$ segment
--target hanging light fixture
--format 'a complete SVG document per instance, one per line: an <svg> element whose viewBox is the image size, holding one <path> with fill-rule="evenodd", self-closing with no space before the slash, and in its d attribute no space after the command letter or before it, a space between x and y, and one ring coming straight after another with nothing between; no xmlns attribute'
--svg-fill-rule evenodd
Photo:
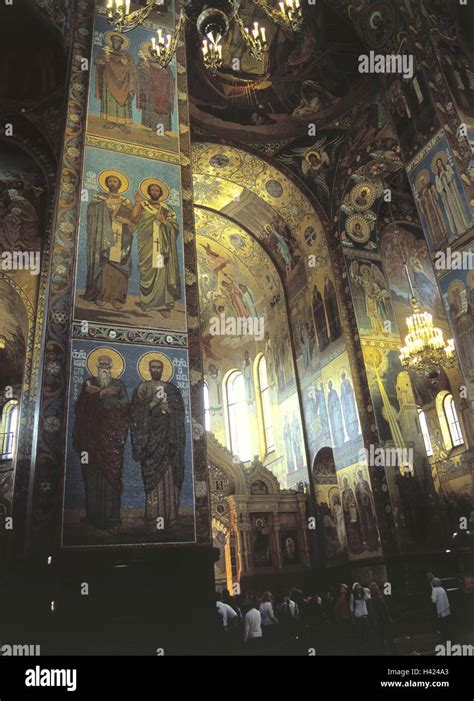
<svg viewBox="0 0 474 701"><path fill-rule="evenodd" d="M266 29L255 22L252 29L247 29L238 13L240 6L240 0L183 0L183 8L172 33L161 28L157 30L158 38L154 37L151 52L161 69L169 65L175 53L181 32L186 20L195 25L202 39L201 49L205 67L213 73L223 65L223 41L228 33L232 23L237 23L250 54L258 61L262 61L267 50ZM128 32L143 23L156 5L156 0L149 0L145 6L133 11L131 0L107 0L107 17L109 22L118 32ZM276 9L264 0L254 0L255 4L262 9L271 20L287 29L296 32L301 29L303 17L299 0L283 0Z"/></svg>
<svg viewBox="0 0 474 701"><path fill-rule="evenodd" d="M125 32L130 31L141 24L149 15L156 5L155 0L149 0L145 6L137 10L131 11L131 0L107 0L107 18L110 24L119 32Z"/></svg>
<svg viewBox="0 0 474 701"><path fill-rule="evenodd" d="M439 327L434 326L431 314L421 310L416 299L408 272L408 268L405 263L405 268L411 291L411 301L414 314L406 319L407 328L409 332L405 338L405 346L401 348L400 359L402 365L405 369L415 371L421 375L436 375L441 367L451 368L455 363L455 351L454 342L452 338L445 342L443 332Z"/></svg>

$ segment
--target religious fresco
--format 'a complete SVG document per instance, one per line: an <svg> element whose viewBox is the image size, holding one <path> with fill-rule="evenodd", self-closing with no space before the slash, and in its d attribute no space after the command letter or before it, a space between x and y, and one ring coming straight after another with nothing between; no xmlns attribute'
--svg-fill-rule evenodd
<svg viewBox="0 0 474 701"><path fill-rule="evenodd" d="M76 318L100 322L110 322L184 330L186 326L184 296L183 243L179 168L173 164L159 163L122 154L111 154L105 150L86 147L85 155L76 285Z"/></svg>
<svg viewBox="0 0 474 701"><path fill-rule="evenodd" d="M315 489L316 516L320 532L322 536L325 560L327 564L336 564L347 557L347 541L341 495L337 480L336 468L333 453L330 448L322 448L314 458L312 472Z"/></svg>
<svg viewBox="0 0 474 701"><path fill-rule="evenodd" d="M432 252L442 247L449 241L462 235L472 226L473 216L465 190L452 154L445 136L438 135L422 149L408 166L408 174L418 207L421 221L428 244Z"/></svg>
<svg viewBox="0 0 474 701"><path fill-rule="evenodd" d="M374 499L370 483L367 466L360 462L355 465L349 466L338 472L338 481L341 494L342 508L349 555L350 560L373 556L380 553L380 539L378 531Z"/></svg>
<svg viewBox="0 0 474 701"><path fill-rule="evenodd" d="M413 77L409 79L398 77L393 80L386 91L390 113L402 151L406 157L412 156L426 142L428 137L440 126L432 99L430 88L421 70L415 70Z"/></svg>
<svg viewBox="0 0 474 701"><path fill-rule="evenodd" d="M282 554L282 560L284 565L292 565L300 563L300 556L297 531L280 531L280 550Z"/></svg>
<svg viewBox="0 0 474 701"><path fill-rule="evenodd" d="M348 260L349 276L351 290L354 301L354 306L359 329L362 336L382 340L387 340L394 336L398 337L394 311L391 301L389 287L380 263L376 258L359 257Z"/></svg>
<svg viewBox="0 0 474 701"><path fill-rule="evenodd" d="M152 34L145 25L123 34L112 30L105 17L97 15L94 30L91 80L87 127L88 143L97 146L105 146L112 150L122 150L120 144L127 143L134 149L134 153L152 157L153 153L165 152L177 153L179 146L177 118L176 65L174 58L169 67L162 70L152 55ZM174 12L172 9L159 16L163 26L174 27Z"/></svg>
<svg viewBox="0 0 474 701"><path fill-rule="evenodd" d="M77 482L66 489L67 515L64 546L185 542L210 543L209 513L202 403L202 374L190 160L189 118L186 100L176 98L187 93L184 47L177 47L173 100L167 112L176 133L179 114L181 138L172 140L173 134L152 135L144 115L157 116L144 105L153 95L140 95L142 114L138 113L131 100L116 92L113 76L121 75L132 94L132 69L141 43L155 33L163 12L153 10L145 25L129 34L110 54L104 48L105 18L93 15L92 3L84 2L77 12L77 34L74 49L78 56L92 56L90 72L82 70L80 62L73 62L58 204L54 224L52 280L48 299L46 341L48 352L40 410L45 418L39 433L37 478L41 484L35 492L34 517L38 537L54 541L60 517L50 506L62 484L65 426L67 420L67 449ZM107 402L117 403L116 444L106 441L110 459L99 458L105 439L96 425L92 431L81 430L81 417L87 419L89 400L96 401L98 384L93 367L77 384L69 382L70 353L78 347L90 349L97 342L117 353L104 352L106 371L118 353L124 360L125 372L122 378L113 377ZM155 352L177 363L175 380L184 383L179 397L168 382L165 393L169 399L155 404L147 385L137 388L150 378L136 369L139 353ZM146 445L154 446L162 428L180 402L184 403L184 428L173 432L169 444L159 438L159 452L170 470L155 469L146 454ZM100 470L91 470L93 495L86 515L79 453L91 453ZM104 138L94 132L94 115L99 116L101 99L108 124ZM102 98L96 98L98 56L113 63L103 68ZM149 535L144 518L147 513L169 522ZM153 427L138 419L141 411L149 405ZM134 494L126 472L132 467L137 470ZM91 450L79 450L90 435L97 441ZM136 143L145 128L149 133L147 144ZM106 481L103 503L96 495ZM180 435L186 438L173 450L173 441ZM120 497L120 464L122 469L123 502ZM170 469L179 462L173 484ZM81 116L86 114L89 101L88 128ZM80 424L72 438L78 412ZM138 408L133 410L135 389ZM116 56L124 49L130 56ZM69 320L75 302L73 324ZM91 33L94 20L96 33Z"/></svg>
<svg viewBox="0 0 474 701"><path fill-rule="evenodd" d="M64 546L178 542L193 542L195 538L190 406L189 401L189 363L185 349L161 349L116 344L102 345L91 342L75 341L72 351L72 369L66 467L63 542Z"/></svg>
<svg viewBox="0 0 474 701"><path fill-rule="evenodd" d="M46 180L38 164L27 154L15 146L12 146L2 141L2 160L0 166L0 252L7 251L31 251L40 250L42 246L42 238L44 234L47 194Z"/></svg>
<svg viewBox="0 0 474 701"><path fill-rule="evenodd" d="M251 525L251 550L253 561L253 565L256 569L268 567L272 566L272 560L271 551L273 550L271 541L272 537L273 514L249 513Z"/></svg>
<svg viewBox="0 0 474 701"><path fill-rule="evenodd" d="M473 51L468 49L468 44L461 39L461 31L458 36L448 35L438 31L433 33L435 47L437 55L455 104L462 118L470 124L474 124L474 92Z"/></svg>
<svg viewBox="0 0 474 701"><path fill-rule="evenodd" d="M330 446L333 450L337 470L341 469L347 461L348 457L358 451L362 442L361 428L347 353L343 352L336 358L322 368L320 389L324 392L324 404L327 411L331 441ZM319 400L323 399L322 394Z"/></svg>
<svg viewBox="0 0 474 701"><path fill-rule="evenodd" d="M324 554L324 558L327 564L338 564L347 557L347 540L345 523L340 490L337 484L333 486L317 486L315 494L316 504L316 517L322 536Z"/></svg>
<svg viewBox="0 0 474 701"><path fill-rule="evenodd" d="M319 132L317 137L307 137L293 142L289 145L284 147L274 155L275 160L282 163L292 169L307 184L327 210L330 202L330 195L337 165L346 134L337 130L329 131Z"/></svg>
<svg viewBox="0 0 474 701"><path fill-rule="evenodd" d="M286 458L287 470L287 486L291 487L302 481L307 481L307 463L302 431L301 415L299 403L297 394L296 393L278 406L279 415L280 419L279 424L279 429L275 436L280 452L284 454Z"/></svg>
<svg viewBox="0 0 474 701"><path fill-rule="evenodd" d="M380 234L380 249L384 270L388 280L390 288L391 298L397 319L397 323L402 335L406 332L406 317L412 313L411 298L412 294L411 287L420 306L425 309L429 309L435 318L445 319L445 313L438 287L426 241L419 227L409 222L398 222L387 225Z"/></svg>
<svg viewBox="0 0 474 701"><path fill-rule="evenodd" d="M452 270L439 279L439 284L450 325L455 341L456 351L465 377L471 385L474 381L474 270L462 269L460 270Z"/></svg>

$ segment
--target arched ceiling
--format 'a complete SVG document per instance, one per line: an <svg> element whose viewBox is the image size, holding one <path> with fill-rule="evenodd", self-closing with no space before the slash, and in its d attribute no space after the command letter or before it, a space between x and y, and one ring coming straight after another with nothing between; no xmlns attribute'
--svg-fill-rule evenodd
<svg viewBox="0 0 474 701"><path fill-rule="evenodd" d="M306 278L305 260L311 252L325 263L329 262L323 224L313 205L298 187L278 169L254 154L226 145L195 142L193 146L194 197L197 210L209 210L220 215L220 223L215 229L222 245L226 245L230 254L235 255L236 249L227 234L227 245L222 240L230 225L236 225L253 238L273 262L285 285L304 285ZM245 260L251 275L261 279L260 257L252 246L248 248L254 252ZM200 222L204 221L202 213L197 215L197 230L200 235Z"/></svg>
<svg viewBox="0 0 474 701"><path fill-rule="evenodd" d="M243 302L246 315L255 317L283 302L284 295L279 275L272 261L258 242L244 229L217 212L196 207L195 212L199 274L201 313L203 322L206 327L210 318L221 312L228 316L239 315L232 300L238 295ZM226 342L241 344L239 337Z"/></svg>

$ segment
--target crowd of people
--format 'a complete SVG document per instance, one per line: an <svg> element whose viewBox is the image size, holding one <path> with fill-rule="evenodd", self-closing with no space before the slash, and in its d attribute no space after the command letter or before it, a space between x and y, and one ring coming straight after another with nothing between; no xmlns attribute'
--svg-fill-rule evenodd
<svg viewBox="0 0 474 701"><path fill-rule="evenodd" d="M223 652L240 650L252 654L292 653L299 654L366 654L389 655L397 653L394 638L396 633L390 605L390 599L376 582L372 581L367 586L356 582L350 587L342 582L335 591L306 595L300 589L294 588L279 596L267 591L258 596L247 594L233 596L226 590L216 593L216 608ZM431 600L434 605L442 640L447 639L451 611L446 591L439 580L431 575L429 579L432 589Z"/></svg>

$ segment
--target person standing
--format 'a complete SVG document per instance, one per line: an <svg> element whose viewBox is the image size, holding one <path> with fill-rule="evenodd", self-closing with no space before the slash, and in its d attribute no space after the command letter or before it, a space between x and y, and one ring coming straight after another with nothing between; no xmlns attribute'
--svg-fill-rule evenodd
<svg viewBox="0 0 474 701"><path fill-rule="evenodd" d="M451 639L451 613L449 601L446 590L442 587L439 578L433 577L431 581L432 591L431 599L436 608L441 636L442 642L444 643Z"/></svg>
<svg viewBox="0 0 474 701"><path fill-rule="evenodd" d="M351 606L349 588L346 584L341 583L338 592L335 597L334 602L333 614L334 622L338 631L337 636L337 640L341 640L342 648L344 650L348 649L352 633L353 618L351 610Z"/></svg>
<svg viewBox="0 0 474 701"><path fill-rule="evenodd" d="M370 612L372 616L372 620L373 624L375 641L375 652L378 653L381 649L385 649L389 653L396 653L393 643L392 636L390 631L392 620L386 602L385 598L376 582L369 583L370 597Z"/></svg>
<svg viewBox="0 0 474 701"><path fill-rule="evenodd" d="M263 635L262 630L262 620L261 615L256 606L256 602L253 596L250 601L250 605L244 620L244 641L249 651L253 651L257 652L261 647L262 639Z"/></svg>
<svg viewBox="0 0 474 701"><path fill-rule="evenodd" d="M361 644L364 649L368 645L369 630L369 614L367 604L370 598L370 594L369 590L362 587L360 583L357 582L352 585L352 592L350 598L350 602L351 612L356 626L356 630Z"/></svg>
<svg viewBox="0 0 474 701"><path fill-rule="evenodd" d="M272 593L267 591L263 595L263 600L259 607L259 611L261 616L262 630L264 639L271 644L275 639L278 629L278 620L274 612L273 603L273 597Z"/></svg>

